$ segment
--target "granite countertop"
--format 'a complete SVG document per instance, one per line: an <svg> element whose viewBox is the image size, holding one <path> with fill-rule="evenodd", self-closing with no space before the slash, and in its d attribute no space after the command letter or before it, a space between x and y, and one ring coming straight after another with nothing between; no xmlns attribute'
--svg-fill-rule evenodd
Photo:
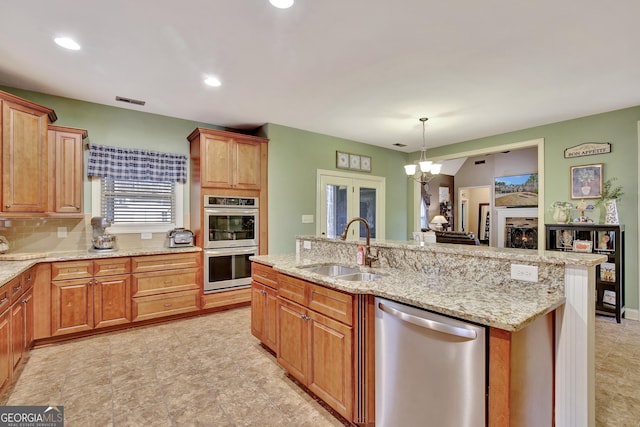
<svg viewBox="0 0 640 427"><path fill-rule="evenodd" d="M531 283L513 280L498 284L474 283L453 280L435 275L390 268L360 268L364 271L371 271L384 275L378 279L371 281L346 281L309 272L296 260L295 254L253 256L251 260L271 266L277 271L336 289L355 294L371 294L473 322L509 331L519 331L540 317L565 304L565 297L561 289L554 290Z"/></svg>
<svg viewBox="0 0 640 427"><path fill-rule="evenodd" d="M14 253L0 254L0 286L16 277L35 265L41 262L49 262L106 258L137 256L180 253L197 252L201 251L200 247L193 247L171 248L157 247L159 248L135 248L121 249L111 252L94 252L87 250L66 251L62 252L30 253Z"/></svg>

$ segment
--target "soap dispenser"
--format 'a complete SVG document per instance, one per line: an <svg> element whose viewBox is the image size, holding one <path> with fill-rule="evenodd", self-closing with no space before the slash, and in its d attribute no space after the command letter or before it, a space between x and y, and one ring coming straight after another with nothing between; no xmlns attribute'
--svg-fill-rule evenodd
<svg viewBox="0 0 640 427"><path fill-rule="evenodd" d="M364 263L364 247L361 243L360 245L358 245L357 253L356 262L358 265L363 265Z"/></svg>

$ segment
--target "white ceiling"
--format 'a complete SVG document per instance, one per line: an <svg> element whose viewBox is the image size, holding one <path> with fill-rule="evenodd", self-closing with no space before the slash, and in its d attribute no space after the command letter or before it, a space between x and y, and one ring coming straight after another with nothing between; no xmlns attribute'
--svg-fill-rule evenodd
<svg viewBox="0 0 640 427"><path fill-rule="evenodd" d="M450 0L298 0L289 10L274 9L267 0L120 0L98 1L76 0L22 0L5 3L0 14L0 84L66 97L242 129L275 123L390 148L397 142L409 145L401 151L419 151L421 140L420 116L427 116L427 146L432 147L636 105L640 105L640 0L547 0ZM72 36L83 48L79 51L66 51L53 43L54 36ZM144 108L116 102L116 95L147 101ZM206 75L216 75L223 83L218 89L203 85Z"/></svg>

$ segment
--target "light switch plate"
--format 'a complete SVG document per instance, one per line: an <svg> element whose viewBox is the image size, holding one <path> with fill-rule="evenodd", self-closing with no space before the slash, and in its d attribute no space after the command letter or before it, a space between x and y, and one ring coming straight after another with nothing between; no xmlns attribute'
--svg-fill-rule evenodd
<svg viewBox="0 0 640 427"><path fill-rule="evenodd" d="M302 215L302 223L313 223L314 221L314 215Z"/></svg>
<svg viewBox="0 0 640 427"><path fill-rule="evenodd" d="M145 232L141 233L141 239L143 240L147 240L152 239L152 233L150 232Z"/></svg>

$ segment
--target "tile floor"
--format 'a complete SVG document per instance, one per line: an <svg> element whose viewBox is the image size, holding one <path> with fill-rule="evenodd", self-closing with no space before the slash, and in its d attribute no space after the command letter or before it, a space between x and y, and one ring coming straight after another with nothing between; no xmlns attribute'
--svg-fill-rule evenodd
<svg viewBox="0 0 640 427"><path fill-rule="evenodd" d="M29 360L11 394L0 403L11 405L46 405L54 403L64 405L66 426L247 426L340 426L344 425L288 378L272 357L250 334L250 311L248 307L175 322L32 349ZM596 425L604 427L640 427L640 322L628 321L618 324L606 318L597 317L596 325Z"/></svg>

